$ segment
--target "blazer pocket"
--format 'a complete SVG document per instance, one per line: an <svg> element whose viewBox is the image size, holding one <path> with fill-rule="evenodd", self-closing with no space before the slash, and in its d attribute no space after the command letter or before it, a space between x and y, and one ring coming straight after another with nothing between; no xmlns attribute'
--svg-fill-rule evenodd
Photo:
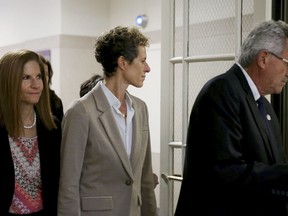
<svg viewBox="0 0 288 216"><path fill-rule="evenodd" d="M103 211L112 210L113 208L113 201L112 196L100 196L98 197L84 197L81 199L82 205L82 210L85 211Z"/></svg>

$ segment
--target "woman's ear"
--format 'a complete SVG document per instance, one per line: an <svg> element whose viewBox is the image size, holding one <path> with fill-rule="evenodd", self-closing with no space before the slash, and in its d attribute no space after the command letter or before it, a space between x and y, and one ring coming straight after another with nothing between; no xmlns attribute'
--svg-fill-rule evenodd
<svg viewBox="0 0 288 216"><path fill-rule="evenodd" d="M123 70L125 70L127 63L126 59L122 56L121 56L117 59L118 67L121 68Z"/></svg>

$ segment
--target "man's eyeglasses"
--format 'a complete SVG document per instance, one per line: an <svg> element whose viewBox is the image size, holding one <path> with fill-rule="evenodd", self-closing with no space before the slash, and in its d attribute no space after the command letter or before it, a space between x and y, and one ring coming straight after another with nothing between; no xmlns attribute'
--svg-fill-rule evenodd
<svg viewBox="0 0 288 216"><path fill-rule="evenodd" d="M268 53L269 53L275 57L281 60L287 64L288 64L288 59L281 57L272 52L268 51Z"/></svg>

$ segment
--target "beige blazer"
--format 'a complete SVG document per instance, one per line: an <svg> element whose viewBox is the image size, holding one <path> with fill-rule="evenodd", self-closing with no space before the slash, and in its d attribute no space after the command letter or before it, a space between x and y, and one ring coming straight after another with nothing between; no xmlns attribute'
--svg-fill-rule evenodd
<svg viewBox="0 0 288 216"><path fill-rule="evenodd" d="M150 135L148 121L148 113L146 105L142 100L131 95L130 94L135 112L133 119L133 141L130 159L129 160L110 106L107 99L99 85L96 85L88 94L72 103L65 114L62 125L63 132L61 150L61 173L58 200L58 216L156 216L156 203L153 185L153 177L151 157Z"/></svg>

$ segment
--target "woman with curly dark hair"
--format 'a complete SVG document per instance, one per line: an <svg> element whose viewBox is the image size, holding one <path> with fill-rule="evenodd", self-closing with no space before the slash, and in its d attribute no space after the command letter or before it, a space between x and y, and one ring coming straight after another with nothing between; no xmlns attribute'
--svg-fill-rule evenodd
<svg viewBox="0 0 288 216"><path fill-rule="evenodd" d="M154 190L154 181L152 167L150 135L147 106L144 101L130 94L127 90L128 86L142 87L146 76L151 71L146 59L146 48L149 44L147 38L136 28L123 27L119 26L98 37L95 47L95 56L98 62L102 64L104 76L98 80L93 89L72 103L66 113L63 120L63 138L61 156L61 172L58 202L58 216L84 215L88 216L156 216L156 202ZM87 90L91 86L88 80Z"/></svg>

